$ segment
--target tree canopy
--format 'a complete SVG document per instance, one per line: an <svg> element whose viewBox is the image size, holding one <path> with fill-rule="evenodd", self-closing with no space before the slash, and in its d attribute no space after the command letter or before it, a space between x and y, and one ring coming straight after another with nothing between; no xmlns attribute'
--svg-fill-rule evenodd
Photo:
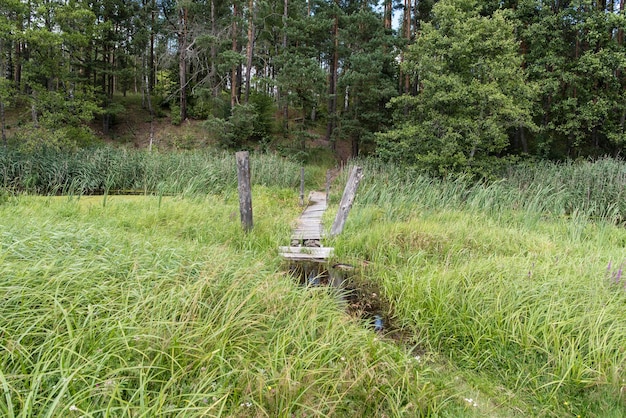
<svg viewBox="0 0 626 418"><path fill-rule="evenodd" d="M624 0L574 0L554 2L523 0L478 2L473 0L414 1L286 0L279 1L256 0L225 2L218 0L6 0L0 4L0 109L4 136L4 108L15 106L28 107L28 117L19 122L36 128L31 137L11 138L16 141L47 140L78 145L92 133L84 122L98 119L101 133L106 135L123 109L115 94L140 93L151 117L169 110L173 124L192 117L228 128L257 121L255 129L225 129L223 143L239 146L247 141L267 140L269 136L312 131L330 141L350 141L353 155L374 152L390 160L421 165L436 173L469 168L479 172L494 159L507 155L527 154L549 159L622 153L626 139L626 61ZM232 139L233 131L246 137Z"/></svg>
<svg viewBox="0 0 626 418"><path fill-rule="evenodd" d="M402 69L415 80L414 92L393 98L389 104L395 108L395 128L378 136L379 154L388 159L420 164L433 171L443 173L458 168L484 163L486 159L503 151L509 144L509 131L516 129L534 129L531 112L532 104L536 89L528 80L522 68L522 58L518 53L513 24L505 18L505 11L499 10L488 16L481 15L481 10L477 0L442 0L433 8L433 20L422 25L418 38L407 50Z"/></svg>

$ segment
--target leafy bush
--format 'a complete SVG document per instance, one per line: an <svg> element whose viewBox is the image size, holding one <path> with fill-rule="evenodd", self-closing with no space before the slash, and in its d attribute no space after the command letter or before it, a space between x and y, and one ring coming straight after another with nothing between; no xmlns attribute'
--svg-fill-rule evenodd
<svg viewBox="0 0 626 418"><path fill-rule="evenodd" d="M253 104L237 105L232 109L231 116L226 119L210 115L205 123L205 127L210 133L214 135L220 144L224 147L228 148L239 147L245 143L251 141L261 141L269 136L271 129L271 120L268 114L267 107L263 99L258 99L261 104L257 105ZM260 109L265 113L260 113Z"/></svg>
<svg viewBox="0 0 626 418"><path fill-rule="evenodd" d="M171 115L170 116L172 125L178 126L182 123L181 112L180 106L172 104L170 107L171 111Z"/></svg>
<svg viewBox="0 0 626 418"><path fill-rule="evenodd" d="M262 140L270 136L272 132L272 128L274 121L274 103L272 98L265 94L257 92L252 92L250 96L250 102L254 107L257 113L257 117L254 129L257 140Z"/></svg>
<svg viewBox="0 0 626 418"><path fill-rule="evenodd" d="M25 129L20 129L11 139L12 145L29 152L42 147L46 148L71 151L83 147L92 145L97 142L97 138L91 129L86 126L65 126L55 129L44 127Z"/></svg>

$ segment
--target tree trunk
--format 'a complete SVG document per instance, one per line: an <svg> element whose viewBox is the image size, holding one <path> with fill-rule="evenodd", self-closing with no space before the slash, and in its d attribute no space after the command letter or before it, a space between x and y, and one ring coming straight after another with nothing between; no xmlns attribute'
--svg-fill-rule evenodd
<svg viewBox="0 0 626 418"><path fill-rule="evenodd" d="M623 45L624 41L624 27L620 26L617 33L617 41L620 46ZM619 9L621 15L623 15L624 11L625 0L620 0Z"/></svg>
<svg viewBox="0 0 626 418"><path fill-rule="evenodd" d="M233 4L233 12L232 35L232 51L236 54L238 51L238 45L237 41L238 31L237 23L238 11L237 3L235 1ZM231 70L231 109L234 108L237 103L237 86L238 82L237 71L237 65L234 65Z"/></svg>
<svg viewBox="0 0 626 418"><path fill-rule="evenodd" d="M360 150L359 144L359 140L357 137L353 137L352 140L352 157L354 158L358 157Z"/></svg>
<svg viewBox="0 0 626 418"><path fill-rule="evenodd" d="M285 92L281 89L278 93L279 93L279 100L283 98L283 107L282 111L283 119L283 126L285 134L288 132L289 126L289 105L288 101L285 96L286 96ZM287 31L288 9L288 0L284 0L283 5L283 30L282 43L283 51L286 51L287 45ZM307 18L309 15L307 13Z"/></svg>
<svg viewBox="0 0 626 418"><path fill-rule="evenodd" d="M182 122L187 118L187 96L186 98L187 70L186 56L187 50L187 26L188 10L184 8L179 11L179 77L180 91L179 96L180 116Z"/></svg>
<svg viewBox="0 0 626 418"><path fill-rule="evenodd" d="M4 100L1 94L0 97L0 119L1 139L5 148L7 147L6 128L5 115ZM0 40L0 77L4 77L6 71L4 63L3 46Z"/></svg>
<svg viewBox="0 0 626 418"><path fill-rule="evenodd" d="M144 79L146 96L147 100L148 108L150 115L150 121L149 142L149 146L148 151L152 151L153 144L154 140L154 113L151 101L151 94L149 76L150 67L151 66L147 65L145 71L145 75Z"/></svg>
<svg viewBox="0 0 626 418"><path fill-rule="evenodd" d="M4 146L6 149L8 144L7 141L6 133L5 110L4 103L2 99L0 97L0 116L1 134L1 138Z"/></svg>
<svg viewBox="0 0 626 418"><path fill-rule="evenodd" d="M412 31L411 30L412 25L411 16L411 0L405 0L405 35L408 43L410 44ZM409 94L410 90L410 76L407 74L405 74L404 79L404 92Z"/></svg>
<svg viewBox="0 0 626 418"><path fill-rule="evenodd" d="M529 150L528 147L528 143L523 126L520 126L519 128L520 140L522 148L523 153L528 154Z"/></svg>
<svg viewBox="0 0 626 418"><path fill-rule="evenodd" d="M148 67L149 71L149 87L148 91L153 91L156 81L155 60L155 54L154 50L155 42L155 28L156 0L151 0L151 18L150 41L149 63Z"/></svg>
<svg viewBox="0 0 626 418"><path fill-rule="evenodd" d="M110 99L112 99L115 91L115 71L114 71L116 63L115 56L115 49L112 49L112 51L109 56L109 67L108 84L108 88L107 93Z"/></svg>
<svg viewBox="0 0 626 418"><path fill-rule="evenodd" d="M391 29L392 27L392 0L384 0L384 28L387 29Z"/></svg>
<svg viewBox="0 0 626 418"><path fill-rule="evenodd" d="M16 40L14 47L14 61L13 76L13 80L18 91L23 91L21 84L22 66L22 44L20 40ZM18 21L18 31L20 34L24 30L21 16L16 16Z"/></svg>
<svg viewBox="0 0 626 418"><path fill-rule="evenodd" d="M250 92L250 82L252 63L254 44L254 37L255 25L254 21L256 16L255 4L254 0L249 0L248 10L249 16L247 36L248 40L246 55L245 85L245 103L247 104L249 100Z"/></svg>
<svg viewBox="0 0 626 418"><path fill-rule="evenodd" d="M211 57L210 72L209 78L211 85L214 98L217 98L219 94L218 86L216 80L216 75L217 71L215 63L217 58L217 48L215 38L216 40L217 32L216 20L215 1L217 0L211 0L210 8L211 18L211 34L214 38L211 44L211 48L210 53Z"/></svg>
<svg viewBox="0 0 626 418"><path fill-rule="evenodd" d="M335 14L333 26L333 52L329 70L329 84L328 119L326 135L326 140L330 141L333 132L335 128L337 103L337 81L338 77L339 43L339 18L337 10ZM336 8L339 8L338 0L335 0ZM335 146L333 142L333 150Z"/></svg>
<svg viewBox="0 0 626 418"><path fill-rule="evenodd" d="M34 98L33 97L33 101L31 104L31 115L34 128L38 129L39 127L38 117L36 108L34 100Z"/></svg>

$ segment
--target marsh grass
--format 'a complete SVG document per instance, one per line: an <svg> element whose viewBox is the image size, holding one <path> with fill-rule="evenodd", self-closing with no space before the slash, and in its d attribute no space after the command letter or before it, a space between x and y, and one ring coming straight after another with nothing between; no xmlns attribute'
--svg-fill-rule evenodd
<svg viewBox="0 0 626 418"><path fill-rule="evenodd" d="M343 234L326 244L334 246L337 260L357 266L358 280L368 281L381 291L393 321L407 338L391 341L344 314L336 294L321 288L302 288L285 271L275 249L288 241L290 225L301 209L296 205L299 165L272 157L253 159L255 229L245 235L239 225L233 156L208 153L164 155L98 149L89 154L43 159L12 157L1 160L5 188L0 198L0 382L0 416L52 416L451 416L625 416L626 323L623 318L626 291L623 271L626 243L623 202L624 164L614 160L556 166L516 167L501 181L475 184L464 178L438 180L366 161L365 178ZM324 167L308 171L306 183L319 189ZM154 196L115 196L109 192L120 186ZM331 202L337 204L346 177L342 174L332 191ZM64 196L31 197L16 193L23 190ZM78 167L91 167L96 175L71 175ZM88 190L108 191L104 196L85 196ZM332 222L333 206L324 217Z"/></svg>
<svg viewBox="0 0 626 418"><path fill-rule="evenodd" d="M478 415L504 416L515 410L526 416L597 416L618 417L626 415L624 399L626 353L622 342L626 341L626 323L622 313L626 298L623 271L626 243L626 232L623 227L626 211L626 163L604 158L598 161L559 164L547 163L513 166L502 180L476 183L465 177L434 179L409 170L363 161L365 177L343 235L330 242L340 260L363 267L362 278L380 285L396 324L405 326L420 349L451 363L466 382L467 399L475 399L476 390L493 403L510 405L511 411L478 409ZM331 201L337 203L341 192L336 187Z"/></svg>
<svg viewBox="0 0 626 418"><path fill-rule="evenodd" d="M0 149L0 170L3 187L10 190L49 195L121 193L165 194L174 195L215 194L237 187L236 166L234 154L214 150L164 153L102 147L78 150L74 152L43 148L27 151L12 149ZM251 160L252 184L285 188L296 187L299 183L299 164L270 154L254 154Z"/></svg>
<svg viewBox="0 0 626 418"><path fill-rule="evenodd" d="M362 205L358 203L351 214L345 232L332 243L340 259L360 266L367 261L363 279L378 283L393 309L396 322L411 330L418 345L428 352L441 354L467 375L476 376L483 393L491 393L491 397L534 416L625 416L626 406L623 400L626 329L623 311L626 300L625 279L614 280L625 257L626 230L611 223L592 221L585 217L538 219L529 224L526 213L506 209L495 218L489 211L443 209L435 211L420 206L395 208L391 217L386 206ZM514 393L513 399L503 397L503 393Z"/></svg>
<svg viewBox="0 0 626 418"><path fill-rule="evenodd" d="M289 223L299 210L295 193L278 192L270 187L255 186L255 229L245 235L233 213L237 207L236 195L230 193L191 199L176 197L109 196L106 205L100 204L105 197L18 197L0 206L0 318L0 415L8 417L197 416L419 416L437 411L451 393L427 384L428 367L415 363L402 349L376 339L375 335L341 313L336 297L325 290L301 288L283 270L275 249L289 237Z"/></svg>
<svg viewBox="0 0 626 418"><path fill-rule="evenodd" d="M626 162L614 159L606 158L595 161L561 163L541 162L511 166L499 181L476 182L467 177L461 176L438 179L431 178L413 170L384 165L375 161L361 161L366 174L359 192L359 202L364 205L371 204L384 207L390 217L406 213L407 208L426 210L467 210L487 213L495 217L513 211L524 214L529 222L546 217L574 217L619 223L626 219Z"/></svg>

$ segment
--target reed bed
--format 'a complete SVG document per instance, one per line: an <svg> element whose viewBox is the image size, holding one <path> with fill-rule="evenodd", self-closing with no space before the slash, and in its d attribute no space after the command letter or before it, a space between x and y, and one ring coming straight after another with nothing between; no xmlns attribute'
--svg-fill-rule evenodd
<svg viewBox="0 0 626 418"><path fill-rule="evenodd" d="M481 211L495 216L504 211L514 210L532 217L550 216L555 217L581 217L618 223L626 220L626 162L609 158L592 161L559 163L543 162L510 166L500 180L479 182L463 176L435 179L410 169L383 164L377 161L358 162L363 165L366 174L358 200L365 205L369 204L380 205L399 213L405 207L434 209L451 209Z"/></svg>
<svg viewBox="0 0 626 418"><path fill-rule="evenodd" d="M219 193L237 186L236 165L234 155L214 150L159 153L140 150L130 150L107 147L77 150L73 152L48 148L40 148L30 151L11 149L0 149L0 171L4 188L14 191L48 195L71 194L137 193L150 194L200 194ZM299 185L299 164L270 154L255 154L251 160L252 184L289 188Z"/></svg>

